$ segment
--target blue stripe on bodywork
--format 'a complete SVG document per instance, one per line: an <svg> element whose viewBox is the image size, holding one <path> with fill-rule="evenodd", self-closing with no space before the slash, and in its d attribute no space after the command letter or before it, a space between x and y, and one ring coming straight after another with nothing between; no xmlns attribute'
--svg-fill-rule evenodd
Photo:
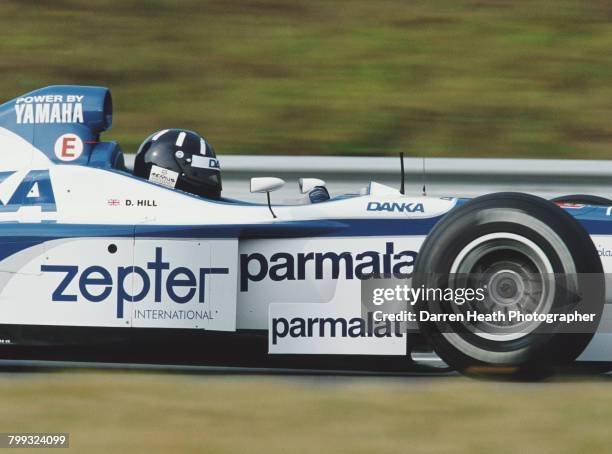
<svg viewBox="0 0 612 454"><path fill-rule="evenodd" d="M584 219L576 218L590 235L612 235L612 218L608 220L594 219Z"/></svg>
<svg viewBox="0 0 612 454"><path fill-rule="evenodd" d="M146 224L132 225L72 224L50 223L0 223L0 237L5 241L43 237L47 239L78 237L109 237L124 236L171 238L232 238L305 237L309 236L322 237L382 236L395 235L426 235L441 217L422 219L353 219L273 222L261 224L226 224L185 226L181 225L150 225Z"/></svg>
<svg viewBox="0 0 612 454"><path fill-rule="evenodd" d="M238 225L186 226L164 226L142 225L136 226L136 237L187 238L193 237L214 238L241 238L245 239L268 238L329 237L382 236L426 235L441 217L426 219L416 219L406 220L402 219L372 220L363 219L300 221L278 222L266 224Z"/></svg>
<svg viewBox="0 0 612 454"><path fill-rule="evenodd" d="M58 224L54 223L26 224L14 223L0 223L0 261L16 253L29 248L49 241L66 238L87 237L132 237L134 234L134 226L112 226L113 228L109 230L109 226L99 225Z"/></svg>
<svg viewBox="0 0 612 454"><path fill-rule="evenodd" d="M94 238L117 237L156 238L229 238L252 239L279 238L381 236L403 236L426 235L441 217L425 219L376 219L321 220L277 222L265 224L181 226L173 225L101 225L45 223L28 224L12 223L0 223L0 261L24 249L49 241L68 238Z"/></svg>
<svg viewBox="0 0 612 454"><path fill-rule="evenodd" d="M0 261L13 255L24 250L42 243L47 240L39 241L24 241L22 240L5 242L3 238L0 249Z"/></svg>
<svg viewBox="0 0 612 454"><path fill-rule="evenodd" d="M612 235L612 211L610 207L602 206L585 205L584 207L578 208L565 208L566 212L573 216L576 220L580 222L587 232L592 235Z"/></svg>
<svg viewBox="0 0 612 454"><path fill-rule="evenodd" d="M233 224L184 226L180 225L112 225L94 224L24 223L0 223L0 261L20 251L39 244L57 239L76 238L130 237L143 238L228 238L251 239L280 238L304 238L357 237L414 236L427 235L442 216L432 218L420 219L354 219L275 222L264 224ZM590 234L612 235L612 218L602 219L582 218L576 217Z"/></svg>
<svg viewBox="0 0 612 454"><path fill-rule="evenodd" d="M112 225L90 224L71 224L49 223L11 223L0 223L0 238L5 241L36 240L40 238L47 238L44 240L77 237L86 237L133 236L134 232L134 225Z"/></svg>

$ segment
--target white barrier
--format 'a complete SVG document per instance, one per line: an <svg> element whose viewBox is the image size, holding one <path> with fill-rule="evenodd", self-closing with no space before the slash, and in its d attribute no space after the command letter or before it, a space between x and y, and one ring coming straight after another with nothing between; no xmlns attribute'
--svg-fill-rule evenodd
<svg viewBox="0 0 612 454"><path fill-rule="evenodd" d="M419 194L424 180L429 195L473 196L489 192L506 191L521 191L547 196L574 193L587 193L612 197L612 161L517 159L448 158L426 158L425 163L425 174L423 174L423 160L419 158L405 158L406 182L406 193ZM280 198L297 197L297 177L316 177L324 179L333 194L355 191L371 180L399 187L400 177L400 157L285 156L235 155L220 155L220 160L223 172L224 194L230 197L244 198L248 192L248 178L258 176L276 176L284 179L289 183L281 193ZM133 163L133 155L127 155L128 166Z"/></svg>

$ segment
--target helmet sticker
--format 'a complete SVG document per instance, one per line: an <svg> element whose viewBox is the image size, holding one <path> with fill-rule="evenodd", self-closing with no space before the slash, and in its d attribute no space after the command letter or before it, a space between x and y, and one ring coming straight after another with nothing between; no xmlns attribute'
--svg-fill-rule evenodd
<svg viewBox="0 0 612 454"><path fill-rule="evenodd" d="M150 172L149 181L171 188L175 188L176 184L178 180L179 173L174 171L170 170L154 165L153 165Z"/></svg>
<svg viewBox="0 0 612 454"><path fill-rule="evenodd" d="M183 131L179 133L179 134L176 141L176 146L181 147L183 146L184 141L186 137L186 133Z"/></svg>
<svg viewBox="0 0 612 454"><path fill-rule="evenodd" d="M153 136L151 140L154 141L158 140L159 138L167 132L170 130L166 129L158 132Z"/></svg>
<svg viewBox="0 0 612 454"><path fill-rule="evenodd" d="M219 160L209 157L197 155L194 154L192 157L192 161L191 165L192 167L217 170L220 169Z"/></svg>

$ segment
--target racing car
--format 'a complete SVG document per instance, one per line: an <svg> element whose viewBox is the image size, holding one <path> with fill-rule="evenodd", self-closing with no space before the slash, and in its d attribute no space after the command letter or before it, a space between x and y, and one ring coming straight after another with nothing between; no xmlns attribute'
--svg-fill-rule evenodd
<svg viewBox="0 0 612 454"><path fill-rule="evenodd" d="M314 203L279 205L270 203L270 193L283 183L275 178L252 179L251 191L268 195L267 204L201 197L138 177L126 169L123 152L116 142L100 140L112 123L112 97L107 87L50 86L23 95L0 105L0 360L203 365L332 370L406 371L444 371L419 360L419 354L430 351L451 368L467 373L528 374L579 364L612 365L611 300L606 297L605 271L612 267L612 202L588 196L571 196L553 202L525 193L495 193L472 199L427 197L371 182L361 191ZM526 304L542 316L575 314L579 325L537 321L516 323L431 317L417 321L413 329L399 329L392 317L373 317L371 288L388 286L406 282L413 288L487 287L486 304L444 305L423 296L406 305L406 309L445 315L469 308L473 313L511 310ZM303 193L322 181L304 178L301 182ZM456 277L478 275L479 281Z"/></svg>

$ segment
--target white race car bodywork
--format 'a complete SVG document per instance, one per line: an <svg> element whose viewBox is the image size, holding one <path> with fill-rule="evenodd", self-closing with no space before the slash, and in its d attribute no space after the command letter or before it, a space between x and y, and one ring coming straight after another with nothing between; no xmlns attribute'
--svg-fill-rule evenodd
<svg viewBox="0 0 612 454"><path fill-rule="evenodd" d="M405 234L377 236L375 224L363 224L364 235L347 232L344 222L429 220L440 217L454 206L457 200L401 196L397 190L371 183L368 195L342 198L319 204L273 207L277 217L273 218L267 206L228 201L211 201L160 186L120 171L52 162L45 154L6 129L0 128L0 139L10 143L10 152L3 156L2 169L13 173L0 184L1 199L6 206L21 184L30 184L28 197L40 198L40 191L52 190L55 207L48 211L43 204L24 205L13 211L0 212L0 220L23 232L29 230L46 241L34 241L26 234L15 252L0 262L0 299L4 324L129 328L205 329L218 331L269 330L271 314L282 315L284 306L292 314L296 305L303 305L314 316L324 315L333 306L337 315L360 313L360 283L356 273L381 272L384 266L402 266L402 272L409 273L425 233L413 234L407 221ZM377 339L364 340L327 353L370 353ZM354 296L349 305L338 305L337 288L349 283ZM378 354L406 354L405 340L401 345L396 342L390 347L382 346ZM47 184L24 182L32 170L49 179ZM312 342L314 350L300 348L307 353L321 350ZM336 254L350 256L335 263Z"/></svg>
<svg viewBox="0 0 612 454"><path fill-rule="evenodd" d="M372 183L359 195L346 196L317 204L273 207L277 218L273 218L267 206L226 200L211 201L155 184L108 165L93 165L99 132L106 129L96 124L88 163L81 154L64 159L57 149L68 134L62 127L49 128L32 117L32 132L18 133L0 126L0 303L2 318L0 326L16 327L102 328L122 331L135 329L208 331L234 333L257 331L268 332L267 354L408 355L406 336L388 331L379 336L367 331L355 336L318 336L311 328L308 337L290 332L286 320L349 319L362 316L361 281L373 275L409 275L421 245L435 223L459 203L459 199L403 196L395 189ZM607 348L609 334L597 334L580 359L591 361L612 361ZM35 128L43 129L56 150L35 147ZM0 331L0 344L19 344L12 331ZM612 249L609 235L592 236L598 247ZM612 257L603 257L605 270L612 269ZM102 91L103 113L108 113L106 94ZM612 317L607 304L604 313L604 324ZM83 150L89 146L84 135L79 149ZM284 333L282 337L275 334L276 323ZM13 115L13 105L1 115Z"/></svg>

